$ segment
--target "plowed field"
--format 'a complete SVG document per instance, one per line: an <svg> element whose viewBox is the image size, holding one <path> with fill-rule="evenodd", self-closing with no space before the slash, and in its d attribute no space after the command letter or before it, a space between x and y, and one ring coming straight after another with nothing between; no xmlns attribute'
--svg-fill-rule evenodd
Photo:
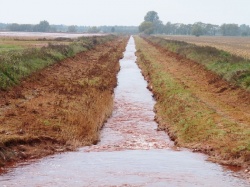
<svg viewBox="0 0 250 187"><path fill-rule="evenodd" d="M217 48L245 58L250 58L250 37L221 37L217 36L213 37L205 36L196 37L192 36L164 36L164 38L174 40L182 41L195 44L201 46L208 46Z"/></svg>

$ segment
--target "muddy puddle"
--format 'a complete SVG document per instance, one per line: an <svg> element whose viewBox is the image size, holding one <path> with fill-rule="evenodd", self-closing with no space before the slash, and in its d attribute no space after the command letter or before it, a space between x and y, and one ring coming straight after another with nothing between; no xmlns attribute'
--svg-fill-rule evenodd
<svg viewBox="0 0 250 187"><path fill-rule="evenodd" d="M9 169L7 173L0 176L0 186L106 186L221 186L249 186L249 182L241 179L237 177L238 173L227 169L220 165L208 162L203 154L193 153L187 150L176 148L164 132L157 131L157 125L154 121L154 116L153 107L155 103L152 97L152 93L146 89L147 83L143 78L138 67L135 63L135 46L133 38L130 38L124 57L120 62L121 66L121 70L118 75L118 86L115 91L115 105L112 117L108 120L103 129L101 135L101 142L96 145L80 149L76 152L65 153L48 157L42 159L21 164L14 168Z"/></svg>

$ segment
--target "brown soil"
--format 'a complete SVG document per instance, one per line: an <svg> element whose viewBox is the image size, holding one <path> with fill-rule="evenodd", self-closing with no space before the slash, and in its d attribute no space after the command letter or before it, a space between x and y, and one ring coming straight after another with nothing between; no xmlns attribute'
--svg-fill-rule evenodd
<svg viewBox="0 0 250 187"><path fill-rule="evenodd" d="M120 38L113 41L97 46L95 49L77 54L74 58L70 58L65 60L34 74L22 81L20 85L10 89L9 91L0 91L0 166L13 161L17 161L25 159L38 158L47 155L74 149L80 146L94 144L99 141L99 132L103 123L112 112L113 102L113 90L117 83L116 75L119 70L119 59L122 58L122 53L125 49L127 38Z"/></svg>
<svg viewBox="0 0 250 187"><path fill-rule="evenodd" d="M168 36L164 37L164 38L172 40L184 41L185 42L192 43L199 46L208 46L217 48L222 50L227 51L235 55L242 56L240 57L246 58L250 58L250 52L249 54L250 46L249 47L250 38L248 37L237 37L217 36L202 36L198 37L192 36Z"/></svg>
<svg viewBox="0 0 250 187"><path fill-rule="evenodd" d="M151 58L157 60L157 62L163 65L165 71L169 74L176 80L183 85L185 89L189 90L198 100L199 102L203 103L225 119L234 123L242 130L249 131L250 125L250 93L243 89L229 83L225 81L220 77L214 73L205 69L206 68L196 62L190 60L182 57L177 54L164 49L156 44L147 41L147 45L145 42L145 49L154 49L152 54L149 50L146 51ZM201 145L201 142L197 142L198 145L192 144L179 145L191 148L195 151L203 152L211 156L210 160L224 164L231 164L249 167L249 155L245 155L244 160L237 160L233 154L231 158L223 158L220 154L220 150L215 150L212 145ZM160 124L158 129L169 129L168 124ZM176 132L170 132L170 137L176 141ZM159 114L158 116L157 114L158 122L161 122ZM233 144L233 139L228 142ZM225 131L227 131L227 127L223 127ZM214 147L219 147L215 145Z"/></svg>
<svg viewBox="0 0 250 187"><path fill-rule="evenodd" d="M224 80L213 72L209 71L203 66L195 62L188 59L182 57L175 53L169 51L158 46L154 44L150 43L150 45L158 49L160 54L163 58L166 70L168 72L172 75L188 89L204 102L217 112L221 114L227 118L237 123L250 125L250 94L249 92L230 83Z"/></svg>

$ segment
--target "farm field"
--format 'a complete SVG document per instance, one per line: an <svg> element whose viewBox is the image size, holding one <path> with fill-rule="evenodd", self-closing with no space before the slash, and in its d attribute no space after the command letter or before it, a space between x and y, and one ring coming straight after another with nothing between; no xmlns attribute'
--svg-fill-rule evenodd
<svg viewBox="0 0 250 187"><path fill-rule="evenodd" d="M79 37L85 37L100 36L104 36L104 34L81 34L61 33L49 33L29 32L0 32L0 53L3 51L17 50L21 50L27 48L35 48L46 47L50 43L62 44L67 45L78 38Z"/></svg>
<svg viewBox="0 0 250 187"><path fill-rule="evenodd" d="M164 35L160 37L164 37L166 39L182 41L195 44L201 46L208 46L213 47L230 52L230 53L246 58L250 58L250 37L239 37L213 36L202 36L198 37L192 36L169 36L171 35L165 36Z"/></svg>
<svg viewBox="0 0 250 187"><path fill-rule="evenodd" d="M9 37L14 38L12 37L19 38L57 38L61 37L68 38L75 38L83 36L87 37L90 36L102 36L106 34L94 33L96 34L81 33L83 34L69 33L51 33L33 32L0 32L0 37Z"/></svg>
<svg viewBox="0 0 250 187"><path fill-rule="evenodd" d="M54 43L52 42L59 44L70 44L70 41L64 40L66 41L61 42L51 39L46 39L30 37L12 37L0 36L0 52L13 51L13 50L18 51L29 48L36 48L47 47L49 43Z"/></svg>

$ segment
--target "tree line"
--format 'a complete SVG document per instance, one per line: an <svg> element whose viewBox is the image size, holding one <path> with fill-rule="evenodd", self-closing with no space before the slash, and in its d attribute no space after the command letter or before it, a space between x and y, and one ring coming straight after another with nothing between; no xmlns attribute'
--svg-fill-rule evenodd
<svg viewBox="0 0 250 187"><path fill-rule="evenodd" d="M8 24L0 23L0 31L5 31L26 32L59 32L80 33L123 33L134 34L138 33L138 27L136 26L98 26L100 27L92 26L82 26L72 25L68 26L64 25L50 25L48 21L44 20L39 22L41 23L37 24L20 24L14 23Z"/></svg>
<svg viewBox="0 0 250 187"><path fill-rule="evenodd" d="M196 35L194 36L206 35L213 36L217 35L230 36L250 36L250 26L245 24L240 25L236 24L224 24L220 25L210 24L199 22L192 24L173 23L169 22L165 24L160 20L157 12L153 11L149 11L144 18L144 20L139 27L135 26L101 26L97 27L93 26L82 26L72 25L68 26L64 25L50 25L48 21L45 20L40 22L39 24L19 24L15 23L9 24L0 23L0 31L8 31L31 32L58 32L81 33L110 33L133 34L137 34L138 32L146 34L156 34L179 35Z"/></svg>
<svg viewBox="0 0 250 187"><path fill-rule="evenodd" d="M199 22L193 23L195 24L190 24L174 23L168 22L165 24L160 20L157 12L153 11L149 11L144 18L144 21L140 24L139 29L140 32L146 34L157 34L178 35L193 35L197 36L204 35L216 36L214 35L233 36L250 36L250 29L249 25L244 24L240 25L236 24L226 24L218 25L210 24Z"/></svg>

